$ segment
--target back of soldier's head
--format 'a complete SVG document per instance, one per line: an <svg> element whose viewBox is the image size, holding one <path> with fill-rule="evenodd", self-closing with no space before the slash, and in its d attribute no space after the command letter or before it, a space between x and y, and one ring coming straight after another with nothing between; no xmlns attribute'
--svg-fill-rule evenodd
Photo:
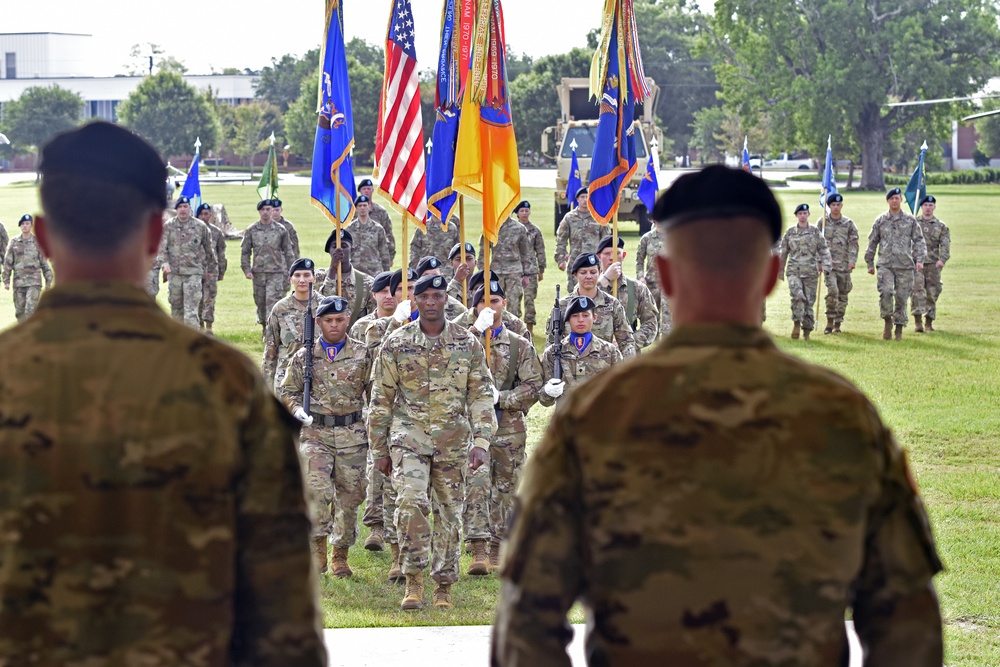
<svg viewBox="0 0 1000 667"><path fill-rule="evenodd" d="M150 215L162 212L166 206L166 193L164 187L167 175L165 164L157 150L136 134L115 124L98 121L58 135L41 149L39 172L41 176L40 197L49 232L89 255L108 256L116 252L125 240L143 228Z"/></svg>

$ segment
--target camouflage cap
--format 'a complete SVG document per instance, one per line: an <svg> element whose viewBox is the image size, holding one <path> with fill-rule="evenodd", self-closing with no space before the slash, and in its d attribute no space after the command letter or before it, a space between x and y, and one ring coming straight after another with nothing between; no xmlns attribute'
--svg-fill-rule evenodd
<svg viewBox="0 0 1000 667"><path fill-rule="evenodd" d="M596 252L598 254L603 250L611 247L613 243L613 235L609 235L604 237L599 241ZM623 238L619 236L617 245L619 249L624 249L625 245Z"/></svg>
<svg viewBox="0 0 1000 667"><path fill-rule="evenodd" d="M581 268L599 266L599 262L597 256L593 253L583 253L577 257L572 266L571 270L571 274L576 274Z"/></svg>
<svg viewBox="0 0 1000 667"><path fill-rule="evenodd" d="M349 312L349 302L345 299L339 296L331 296L323 299L318 306L316 310L315 317L319 318L325 315L347 313Z"/></svg>
<svg viewBox="0 0 1000 667"><path fill-rule="evenodd" d="M481 286L476 290L469 307L474 307L485 299L485 288ZM490 292L503 298L507 298L505 292L498 281L491 281L490 286Z"/></svg>
<svg viewBox="0 0 1000 667"><path fill-rule="evenodd" d="M894 187L887 192L885 196L886 200L890 199L892 197L897 195L902 196L902 190L898 187Z"/></svg>
<svg viewBox="0 0 1000 667"><path fill-rule="evenodd" d="M592 298L580 295L571 298L566 307L566 310L564 316L564 321L568 321L570 317L574 314L588 311L592 311L596 309L596 304Z"/></svg>
<svg viewBox="0 0 1000 667"><path fill-rule="evenodd" d="M810 209L809 205L805 203L800 203L794 210L794 214L798 215L798 213L803 211L808 212Z"/></svg>
<svg viewBox="0 0 1000 667"><path fill-rule="evenodd" d="M313 260L306 258L300 258L291 264L288 274L291 276L298 271L308 271L315 272L315 266Z"/></svg>
<svg viewBox="0 0 1000 667"><path fill-rule="evenodd" d="M202 203L197 207L196 212L196 216L200 216L201 213L206 210L211 211L211 205L207 203Z"/></svg>
<svg viewBox="0 0 1000 667"><path fill-rule="evenodd" d="M425 276L417 280L414 287L414 296L418 295L428 290L435 290L444 291L447 287L445 278L443 276L436 275L432 276Z"/></svg>
<svg viewBox="0 0 1000 667"><path fill-rule="evenodd" d="M833 193L828 196L826 200L826 204L829 205L833 203L843 203L843 196L838 193Z"/></svg>
<svg viewBox="0 0 1000 667"><path fill-rule="evenodd" d="M391 280L394 272L390 271L384 271L377 274L374 278L371 290L372 294L380 292L387 287L391 287Z"/></svg>
<svg viewBox="0 0 1000 667"><path fill-rule="evenodd" d="M416 273L418 278L428 271L440 268L441 266L441 262L438 258L431 256L426 256L421 259L416 266Z"/></svg>
<svg viewBox="0 0 1000 667"><path fill-rule="evenodd" d="M334 229L328 238L324 247L324 251L328 253L330 252L331 247L336 247L337 229ZM341 246L345 243L353 245L353 238L349 231L341 228L340 233Z"/></svg>
<svg viewBox="0 0 1000 667"><path fill-rule="evenodd" d="M454 259L455 257L460 255L461 247L461 243L454 245L450 251L448 256L449 260ZM470 242L465 242L465 251L467 256L471 255L472 257L476 257L476 247Z"/></svg>
<svg viewBox="0 0 1000 667"><path fill-rule="evenodd" d="M484 271L480 270L470 276L468 288L473 291L479 286L484 285ZM492 269L490 272L490 281L499 281L499 277Z"/></svg>
<svg viewBox="0 0 1000 667"><path fill-rule="evenodd" d="M402 268L393 272L389 285L390 291L393 295L403 282L403 277ZM413 269L407 268L407 281L414 282L417 278L416 272Z"/></svg>

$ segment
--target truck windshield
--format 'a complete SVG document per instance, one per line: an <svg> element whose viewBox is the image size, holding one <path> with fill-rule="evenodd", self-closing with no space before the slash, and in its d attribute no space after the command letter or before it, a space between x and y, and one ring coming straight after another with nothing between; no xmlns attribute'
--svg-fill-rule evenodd
<svg viewBox="0 0 1000 667"><path fill-rule="evenodd" d="M577 145L576 152L578 158L592 158L597 126L578 126L568 128L562 148L561 157L569 160L572 156L572 150L571 146L575 140ZM637 123L635 130L637 159L645 159L647 156L645 140L641 128Z"/></svg>

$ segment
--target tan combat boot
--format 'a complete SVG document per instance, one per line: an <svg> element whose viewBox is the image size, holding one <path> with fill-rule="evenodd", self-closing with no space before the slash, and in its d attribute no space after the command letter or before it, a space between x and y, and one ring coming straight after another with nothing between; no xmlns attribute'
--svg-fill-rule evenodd
<svg viewBox="0 0 1000 667"><path fill-rule="evenodd" d="M803 340L809 340L811 331L810 329L802 329L802 336Z"/></svg>
<svg viewBox="0 0 1000 667"><path fill-rule="evenodd" d="M799 339L800 335L801 326L799 322L794 322L793 329L791 335L791 339Z"/></svg>
<svg viewBox="0 0 1000 667"><path fill-rule="evenodd" d="M406 585L404 596L401 605L401 610L418 610L423 608L424 586L422 577L424 573L418 572L418 573L405 575Z"/></svg>
<svg viewBox="0 0 1000 667"><path fill-rule="evenodd" d="M491 572L496 572L499 568L499 563L500 541L495 539L490 541L489 562L489 567Z"/></svg>
<svg viewBox="0 0 1000 667"><path fill-rule="evenodd" d="M842 322L838 321L834 323L834 327L833 332L835 334L840 334L841 332L841 323Z"/></svg>
<svg viewBox="0 0 1000 667"><path fill-rule="evenodd" d="M318 574L322 574L328 572L327 561L327 540L326 536L313 538L311 542L311 551L316 568Z"/></svg>
<svg viewBox="0 0 1000 667"><path fill-rule="evenodd" d="M451 584L438 582L433 593L433 607L441 609L449 609L453 608L453 604L451 600L451 594L450 592Z"/></svg>
<svg viewBox="0 0 1000 667"><path fill-rule="evenodd" d="M827 324L824 330L824 334L830 334L834 332L834 325L835 327L834 319L827 317Z"/></svg>
<svg viewBox="0 0 1000 667"><path fill-rule="evenodd" d="M903 325L897 324L895 327L895 332L894 336L896 341L902 340L902 335Z"/></svg>
<svg viewBox="0 0 1000 667"><path fill-rule="evenodd" d="M925 316L925 323L924 327L926 332L933 332L934 330L933 325L932 327L933 318L929 317L930 316Z"/></svg>
<svg viewBox="0 0 1000 667"><path fill-rule="evenodd" d="M924 333L924 328L922 324L922 319L920 314L914 315L915 327L915 333Z"/></svg>
<svg viewBox="0 0 1000 667"><path fill-rule="evenodd" d="M332 573L335 577L344 578L350 577L354 574L348 564L348 547L334 547L332 551L331 564Z"/></svg>
<svg viewBox="0 0 1000 667"><path fill-rule="evenodd" d="M366 540L364 546L366 550L373 551L384 551L384 529L383 524L374 524L371 528L370 534Z"/></svg>
<svg viewBox="0 0 1000 667"><path fill-rule="evenodd" d="M883 336L882 336L884 340L891 340L892 336L892 318L884 318L884 327Z"/></svg>
<svg viewBox="0 0 1000 667"><path fill-rule="evenodd" d="M473 559L468 570L468 575L479 576L489 574L489 563L486 546L487 544L486 540L480 539L471 541Z"/></svg>
<svg viewBox="0 0 1000 667"><path fill-rule="evenodd" d="M390 543L390 547L392 555L392 562L388 573L387 580L391 583L402 583L405 579L400 566L400 549L398 544Z"/></svg>

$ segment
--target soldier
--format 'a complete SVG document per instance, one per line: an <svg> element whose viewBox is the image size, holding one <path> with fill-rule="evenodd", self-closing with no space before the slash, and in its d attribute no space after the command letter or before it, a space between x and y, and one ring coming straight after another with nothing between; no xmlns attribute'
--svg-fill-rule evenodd
<svg viewBox="0 0 1000 667"><path fill-rule="evenodd" d="M830 214L826 219L823 232L831 257L831 270L826 273L825 282L827 286L826 307L827 324L823 334L839 334L848 304L848 296L853 287L851 273L855 268L859 250L859 233L854 221L842 215L843 197L838 192L827 196L827 205L830 209Z"/></svg>
<svg viewBox="0 0 1000 667"><path fill-rule="evenodd" d="M654 303L660 314L660 324L657 338L665 336L670 332L671 324L669 305L662 295L657 276L655 257L661 253L663 248L662 239L658 229L654 228L642 235L636 253L636 282L645 285L653 296Z"/></svg>
<svg viewBox="0 0 1000 667"><path fill-rule="evenodd" d="M572 269L572 273L577 284L576 288L560 300L560 311L565 312L573 298L579 296L587 296L595 307L593 329L595 336L616 345L624 358L630 358L636 355L635 337L627 321L625 311L620 302L609 294L598 289L598 280L601 274L599 260L594 253L584 253L577 257ZM545 345L549 346L559 342L554 336L550 314L546 327L547 338Z"/></svg>
<svg viewBox="0 0 1000 667"><path fill-rule="evenodd" d="M528 329L528 339L533 340L533 328L537 321L537 315L535 307L539 284L544 278L544 273L546 266L545 243L541 230L530 221L530 203L526 201L521 201L514 210L516 217L524 226L527 232L534 260L530 267L532 271L524 288L524 320Z"/></svg>
<svg viewBox="0 0 1000 667"><path fill-rule="evenodd" d="M348 227L354 240L352 247L352 260L356 267L368 275L374 276L382 271L389 271L392 266L392 259L383 227L370 217L371 205L371 200L363 195L359 195L355 201L357 216Z"/></svg>
<svg viewBox="0 0 1000 667"><path fill-rule="evenodd" d="M200 314L204 283L210 275L214 275L219 270L211 232L205 222L193 217L189 199L182 195L175 204L176 216L165 223L158 259L164 275L168 280L169 297L172 317L195 328L200 328Z"/></svg>
<svg viewBox="0 0 1000 667"><path fill-rule="evenodd" d="M375 301L371 293L374 278L354 267L352 262L353 248L353 235L345 229L341 229L340 249L336 247L337 232L335 228L326 241L325 250L330 256L331 264L321 281L319 291L322 296L343 296L351 305L351 327L359 319L375 309ZM337 268L339 264L341 271L342 294L338 291Z"/></svg>
<svg viewBox="0 0 1000 667"><path fill-rule="evenodd" d="M504 309L502 312L502 320L506 329L530 341L532 341L526 325L523 321ZM452 320L456 324L465 328L470 328L478 317L474 309L470 309ZM470 295L475 293L478 288L484 285L484 272L480 270L473 274L469 279L469 289ZM497 275L491 269L490 278L492 282L499 282Z"/></svg>
<svg viewBox="0 0 1000 667"><path fill-rule="evenodd" d="M476 271L476 253L475 246L470 242L465 242L465 264L461 260L461 243L454 245L449 253L449 259L452 270L452 277L449 281L448 288L448 295L462 303L464 294L466 300L472 296L474 289L468 286L468 281ZM467 285L463 293L463 281Z"/></svg>
<svg viewBox="0 0 1000 667"><path fill-rule="evenodd" d="M241 269L247 279L253 281L253 293L257 311L257 322L265 327L267 317L276 302L283 297L286 289L288 269L297 257L292 254L291 242L287 230L282 226L273 222L270 215L271 205L270 200L262 200L256 205L261 218L244 231L241 247Z"/></svg>
<svg viewBox="0 0 1000 667"><path fill-rule="evenodd" d="M421 259L417 264L415 271L417 280L426 275L443 275L444 264L436 257L428 256ZM445 316L449 321L457 318L468 310L458 299L448 296L445 311Z"/></svg>
<svg viewBox="0 0 1000 667"><path fill-rule="evenodd" d="M626 256L623 239L618 237L618 259L612 251L613 236L609 235L599 241L597 253L603 273L598 281L598 287L608 294L612 294L612 282L618 280L618 298L625 310L626 320L635 335L635 345L639 349L649 346L657 339L660 317L649 289L645 285L627 278L622 272L622 262Z"/></svg>
<svg viewBox="0 0 1000 667"><path fill-rule="evenodd" d="M300 258L293 263L289 270L289 279L292 291L276 303L268 317L264 337L264 350L261 363L262 374L277 394L282 384L292 357L302 347L306 314L309 308L310 285L315 282L315 266L313 260L306 258ZM315 318L321 299L318 292L312 291L312 310Z"/></svg>
<svg viewBox="0 0 1000 667"><path fill-rule="evenodd" d="M573 635L565 615L579 599L589 620L585 642L591 664L729 665L805 665L829 667L848 664L845 612L850 606L867 665L940 667L943 658L941 620L931 580L940 567L925 515L902 453L866 397L843 378L781 352L760 326L761 299L774 287L780 265L769 250L782 231L780 206L763 181L743 171L716 166L680 177L658 200L651 217L664 225L668 256L658 258L660 283L673 308L674 329L662 345L636 359L611 369L567 395L525 470L501 566L502 588L492 639L492 665L569 665L565 650Z"/></svg>
<svg viewBox="0 0 1000 667"><path fill-rule="evenodd" d="M789 228L784 235L781 242L780 264L787 281L791 297L791 306L793 321L792 339L798 339L801 333L804 340L809 340L811 332L815 326L814 308L818 283L818 276L831 270L831 257L822 231L808 224L809 214L809 205L804 203L797 206L795 210L797 224Z"/></svg>
<svg viewBox="0 0 1000 667"><path fill-rule="evenodd" d="M358 194L368 197L371 206L370 217L381 225L385 232L388 249L388 253L390 257L390 264L387 269L391 267L394 262L396 251L396 243L391 219L387 210L376 202L373 195L374 187L372 180L369 178L364 178L358 186Z"/></svg>
<svg viewBox="0 0 1000 667"><path fill-rule="evenodd" d="M425 276L415 284L414 298L420 314L418 319L386 337L373 371L373 385L369 416L369 439L376 466L384 475L392 474L392 484L399 498L396 513L406 590L401 606L405 611L423 608L423 571L427 568L433 540L432 578L436 581L433 603L437 608L452 608L450 587L458 578L461 512L465 494L462 468L467 463L474 470L486 461L495 423L491 378L482 346L469 331L445 320L446 282L444 276ZM431 492L435 499L435 519L432 532L429 520Z"/></svg>
<svg viewBox="0 0 1000 667"><path fill-rule="evenodd" d="M271 207L270 214L272 221L278 223L285 228L288 233L292 258L298 258L301 256L298 236L297 231L291 222L283 217L283 204L281 200L273 197L270 201Z"/></svg>
<svg viewBox="0 0 1000 667"><path fill-rule="evenodd" d="M226 237L220 228L214 224L212 210L210 204L202 203L197 208L196 217L204 223L210 231L217 265L217 271L209 274L204 282L200 315L201 328L207 333L211 334L215 316L215 308L218 291L218 282L222 281L228 266L228 261L226 255Z"/></svg>
<svg viewBox="0 0 1000 667"><path fill-rule="evenodd" d="M557 228L555 260L561 270L567 270L567 293L572 292L576 285L576 279L571 269L578 257L582 254L595 252L598 242L605 234L604 229L591 215L588 205L588 192L586 187L581 187L576 194L577 207L567 213ZM567 243L570 249L567 253Z"/></svg>
<svg viewBox="0 0 1000 667"><path fill-rule="evenodd" d="M513 493L518 483L525 456L527 429L525 417L530 408L537 400L542 384L542 370L532 343L508 330L503 324L502 315L507 303L502 285L495 281L491 284L490 307L486 306L484 287L478 287L471 301L477 318L471 329L476 336L490 336L489 362L493 381L494 405L498 426L491 442L487 464L475 470L467 470L464 520L465 536L472 548L473 559L468 571L469 575L485 575L498 568L500 544L506 533L506 525L512 509Z"/></svg>
<svg viewBox="0 0 1000 667"><path fill-rule="evenodd" d="M38 242L59 270L55 288L43 294L34 317L0 334L3 427L0 434L0 491L4 525L0 561L0 655L7 665L191 664L325 666L326 661L309 552L309 524L296 445L296 426L244 353L169 318L142 289L149 264L156 253L166 204L164 159L146 142L118 125L97 121L57 136L41 149Z"/></svg>
<svg viewBox="0 0 1000 667"><path fill-rule="evenodd" d="M509 217L502 222L498 230L498 240L492 247L491 268L500 278L500 283L505 293L509 295L510 311L515 316L520 316L520 301L530 277L534 277L536 273L534 252L526 228L517 219ZM480 252L477 267L482 269L484 264L484 238L481 234L479 246Z"/></svg>
<svg viewBox="0 0 1000 667"><path fill-rule="evenodd" d="M376 305L375 310L356 321L352 326L349 333L349 337L364 341L366 331L370 325L379 320L391 317L394 313L397 305L394 294L390 287L390 283L394 272L390 271L382 271L373 277L371 293Z"/></svg>
<svg viewBox="0 0 1000 667"><path fill-rule="evenodd" d="M446 256L451 248L460 241L459 218L453 215L445 227L437 217L433 217L426 223L426 234L418 228L414 230L410 243L409 257L410 267L415 269L420 259L427 256L442 257ZM441 274L450 280L452 276L451 266L444 266Z"/></svg>
<svg viewBox="0 0 1000 667"><path fill-rule="evenodd" d="M372 359L368 349L361 341L347 337L350 305L346 299L335 296L322 299L316 311L316 327L320 334L311 349L301 348L295 353L280 389L281 398L303 425L300 452L306 466L306 483L312 497L312 551L317 571L324 574L327 570L327 539L334 545L329 563L333 576L341 579L354 575L348 563L348 551L357 539L357 512L363 501L366 484L365 469L369 451L363 411L368 390ZM313 356L313 381L309 413L304 410L304 370L307 353Z"/></svg>
<svg viewBox="0 0 1000 667"><path fill-rule="evenodd" d="M0 267L2 267L4 262L7 247L9 243L9 236L5 226L1 220L0 223Z"/></svg>
<svg viewBox="0 0 1000 667"><path fill-rule="evenodd" d="M936 200L934 196L928 195L920 199L921 215L916 218L922 232L926 247L926 256L923 269L915 274L914 286L912 298L912 314L914 318L916 332L935 331L932 324L936 316L936 304L942 290L941 273L945 264L950 258L950 232L947 226L935 216ZM920 315L924 315L925 324L921 326Z"/></svg>
<svg viewBox="0 0 1000 667"><path fill-rule="evenodd" d="M875 255L878 250L878 265L877 286L880 297L880 314L884 322L883 340L890 340L893 336L893 323L895 323L895 340L902 340L902 331L907 322L906 306L914 285L914 270L922 272L926 248L921 228L915 219L901 209L902 196L900 188L892 188L886 194L889 210L876 218L869 236L865 259L869 274L876 274Z"/></svg>
<svg viewBox="0 0 1000 667"><path fill-rule="evenodd" d="M31 315L37 307L42 289L42 282L44 276L45 287L49 289L53 280L53 274L48 261L33 233L33 219L31 215L26 214L21 217L19 224L21 235L13 238L9 243L2 267L2 277L5 289L11 291L11 280L13 276L15 318L19 322Z"/></svg>

